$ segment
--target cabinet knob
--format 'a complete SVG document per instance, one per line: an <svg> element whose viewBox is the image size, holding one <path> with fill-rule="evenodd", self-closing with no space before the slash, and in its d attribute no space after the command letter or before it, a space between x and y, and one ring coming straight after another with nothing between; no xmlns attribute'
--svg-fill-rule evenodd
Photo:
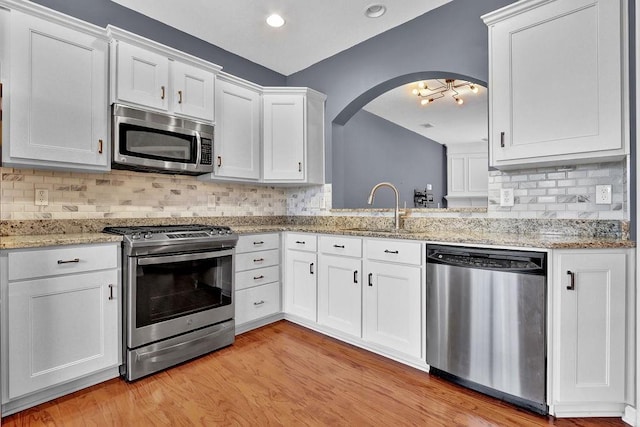
<svg viewBox="0 0 640 427"><path fill-rule="evenodd" d="M161 100L164 100L165 98L165 86L161 86Z"/></svg>
<svg viewBox="0 0 640 427"><path fill-rule="evenodd" d="M567 286L567 290L575 290L575 272L568 270L566 274L569 275L569 285Z"/></svg>

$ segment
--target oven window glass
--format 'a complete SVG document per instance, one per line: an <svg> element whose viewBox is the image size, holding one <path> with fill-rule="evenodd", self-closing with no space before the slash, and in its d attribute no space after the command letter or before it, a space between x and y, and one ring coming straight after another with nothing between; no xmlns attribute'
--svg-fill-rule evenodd
<svg viewBox="0 0 640 427"><path fill-rule="evenodd" d="M136 327L142 327L190 314L231 304L232 300L232 259L229 255L204 260L184 261L150 265L138 265L136 273Z"/></svg>
<svg viewBox="0 0 640 427"><path fill-rule="evenodd" d="M167 161L173 161L183 163L196 163L197 142L195 135L187 135L123 123L119 127L120 152L124 154L133 155L137 157Z"/></svg>

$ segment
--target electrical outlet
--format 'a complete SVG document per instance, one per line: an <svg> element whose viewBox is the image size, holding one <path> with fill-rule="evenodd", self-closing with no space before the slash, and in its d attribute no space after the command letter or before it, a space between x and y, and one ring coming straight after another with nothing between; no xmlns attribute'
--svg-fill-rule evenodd
<svg viewBox="0 0 640 427"><path fill-rule="evenodd" d="M35 192L35 197L34 204L37 206L47 206L49 203L48 194L48 190L46 189L36 189Z"/></svg>
<svg viewBox="0 0 640 427"><path fill-rule="evenodd" d="M612 204L612 185L596 185L596 193L595 204Z"/></svg>
<svg viewBox="0 0 640 427"><path fill-rule="evenodd" d="M514 190L511 188L504 188L500 189L500 206L503 207L510 207L514 206Z"/></svg>

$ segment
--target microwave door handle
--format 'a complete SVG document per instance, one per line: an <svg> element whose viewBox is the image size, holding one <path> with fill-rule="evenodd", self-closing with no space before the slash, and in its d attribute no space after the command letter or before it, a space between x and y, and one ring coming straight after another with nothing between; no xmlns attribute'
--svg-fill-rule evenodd
<svg viewBox="0 0 640 427"><path fill-rule="evenodd" d="M196 148L197 152L196 157L196 166L200 166L201 162L202 146L202 142L200 134L198 131L194 131L194 132L196 139Z"/></svg>

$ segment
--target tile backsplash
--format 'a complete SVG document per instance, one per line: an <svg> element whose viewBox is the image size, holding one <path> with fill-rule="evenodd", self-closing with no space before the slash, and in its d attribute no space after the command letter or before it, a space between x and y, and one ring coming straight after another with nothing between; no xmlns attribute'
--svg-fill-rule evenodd
<svg viewBox="0 0 640 427"><path fill-rule="evenodd" d="M628 204L628 173L627 160L617 162L599 163L562 167L552 167L510 171L490 171L488 191L489 196L488 217L495 218L542 218L628 220L630 216ZM596 185L609 184L612 188L612 203L603 205L595 203ZM514 207L500 207L500 190L504 188L512 188L514 193Z"/></svg>
<svg viewBox="0 0 640 427"><path fill-rule="evenodd" d="M214 183L204 182L188 176L155 174L121 171L112 171L106 174L90 174L22 169L0 168L0 220L42 219L145 218L217 216L270 216L286 214L288 194L296 190L291 189L230 183ZM49 193L49 206L34 206L35 189L47 189Z"/></svg>

